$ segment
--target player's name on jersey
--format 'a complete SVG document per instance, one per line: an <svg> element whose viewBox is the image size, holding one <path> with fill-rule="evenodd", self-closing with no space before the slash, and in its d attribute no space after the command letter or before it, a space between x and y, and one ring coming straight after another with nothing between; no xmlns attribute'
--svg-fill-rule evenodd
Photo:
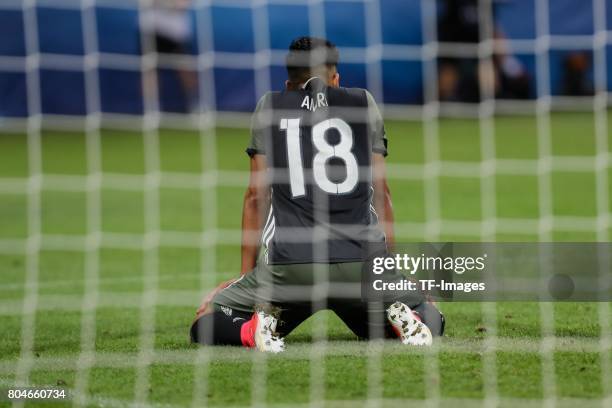
<svg viewBox="0 0 612 408"><path fill-rule="evenodd" d="M305 95L305 96L299 108L303 108L313 112L317 110L318 108L323 107L327 107L328 105L327 99L324 93L319 92L315 95Z"/></svg>

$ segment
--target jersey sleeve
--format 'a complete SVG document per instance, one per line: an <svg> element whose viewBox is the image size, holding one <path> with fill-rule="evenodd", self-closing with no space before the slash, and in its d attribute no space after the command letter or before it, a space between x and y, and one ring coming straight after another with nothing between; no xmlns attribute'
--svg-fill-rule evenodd
<svg viewBox="0 0 612 408"><path fill-rule="evenodd" d="M264 119L265 113L270 113L268 110L268 105L269 93L266 93L259 101L251 120L251 136L249 144L246 150L247 154L252 157L256 154L265 154L265 137L267 125Z"/></svg>
<svg viewBox="0 0 612 408"><path fill-rule="evenodd" d="M372 152L379 153L386 157L388 153L387 146L387 140L382 117L379 109L373 97L370 92L366 90L367 101L368 107L369 125L372 138Z"/></svg>

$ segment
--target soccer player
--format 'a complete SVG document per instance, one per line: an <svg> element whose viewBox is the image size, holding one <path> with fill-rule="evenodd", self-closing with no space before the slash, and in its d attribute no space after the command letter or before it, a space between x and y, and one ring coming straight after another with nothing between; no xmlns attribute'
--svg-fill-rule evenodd
<svg viewBox="0 0 612 408"><path fill-rule="evenodd" d="M377 301L362 297L361 286L362 274L373 254L386 254L393 241L393 214L390 195L386 180L384 158L387 154L387 143L382 119L372 95L365 89L339 87L340 76L337 70L339 52L330 41L302 36L291 43L287 59L288 78L285 91L268 93L261 98L252 119L251 142L247 149L250 160L250 181L244 200L242 227L243 232L241 277L222 284L204 299L190 332L192 341L202 344L240 345L273 352L283 351L283 338L315 312L322 309L332 309L359 338L399 337L404 344L430 345L433 335L442 335L444 320L438 310L419 293L399 292L394 298ZM404 277L398 273L384 278L393 282Z"/></svg>

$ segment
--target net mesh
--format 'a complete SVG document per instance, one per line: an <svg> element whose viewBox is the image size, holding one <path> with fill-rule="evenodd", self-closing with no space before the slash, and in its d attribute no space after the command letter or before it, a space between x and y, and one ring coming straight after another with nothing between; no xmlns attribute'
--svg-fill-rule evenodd
<svg viewBox="0 0 612 408"><path fill-rule="evenodd" d="M205 348L194 350L159 350L155 345L158 306L189 305L195 301L179 291L160 293L160 247L190 248L199 251L199 293L203 293L220 281L217 246L240 244L240 229L219 228L219 187L245 187L247 173L219 168L217 126L247 123L248 115L216 111L214 67L254 69L256 95L262 95L271 88L269 66L283 64L285 55L270 48L267 6L296 3L281 0L227 1L223 6L252 9L255 52L251 57L215 51L211 9L215 1L194 1L198 53L177 58L157 54L145 35L141 36L143 57L99 52L96 6L143 10L152 5L150 1L131 2L108 0L59 1L26 0L1 2L0 7L23 12L26 57L0 56L0 71L25 73L27 87L28 115L24 120L0 118L3 130L27 132L27 178L0 176L0 194L27 196L27 233L24 238L0 237L0 253L25 256L24 294L19 305L10 300L1 300L3 315L20 315L21 349L17 363L0 363L4 374L14 373L16 385L30 385L32 368L76 369L74 391L76 405L103 404L120 407L131 402L89 395L88 383L93 367L135 368L134 402L148 405L152 371L156 364L193 364L192 406L205 406L211 379L208 370L213 361L232 361L231 353ZM364 2L367 48L340 50L344 62L366 62L367 87L379 102L383 98L382 58L422 62L424 104L417 106L384 105L385 117L418 120L422 126L423 164L389 164L389 179L422 182L424 221L400 219L395 228L402 239L439 241L446 236L468 237L474 240L493 241L500 235L536 234L540 242L554 241L556 231L592 233L597 241L608 242L610 229L608 94L606 49L611 43L606 23L606 0L593 0L595 31L591 36L550 36L548 0L535 1L536 39L503 41L492 40L491 2L480 1L481 43L449 46L436 42L436 2L421 0L422 46L383 44L380 1ZM540 302L541 340L537 349L530 342L497 337L498 313L495 303L482 303L483 325L486 329L482 358L484 400L465 398L461 401L494 406L507 399L498 393L498 351L537 352L541 357L543 400L547 407L558 403L554 352L558 350L598 352L601 356L601 383L604 387L602 407L612 404L610 303L601 302L597 307L601 336L595 340L569 341L555 337L555 309L553 304ZM491 61L497 49L508 46L516 52L535 52L537 96L533 101L499 101L483 87L483 102L476 104L438 102L437 60L445 54ZM135 116L103 113L100 107L100 68L130 70L142 73L160 68L176 69L184 66L199 74L199 93L204 111L193 117L159 112L158 95L144 101L144 114ZM80 351L74 367L71 358L35 359L36 319L38 311L55 309L80 312ZM551 95L549 51L560 48L593 50L595 96L578 98ZM84 290L82 298L40 298L40 257L42 251L70 251L84 254ZM82 20L84 52L82 56L41 53L36 9L41 6L79 11ZM42 114L40 69L80 71L84 73L86 113L82 118ZM96 311L110 305L140 308L138 353L96 353ZM101 251L107 247L143 251L142 291L136 295L113 294L100 303ZM63 175L44 172L42 127L47 124L55 128L84 130L86 175ZM592 111L596 154L589 156L554 155L550 112L555 108ZM102 126L141 132L143 140L144 175L131 175L103 172ZM41 199L45 191L86 194L86 231L79 235L43 233ZM496 115L500 113L535 114L537 130L537 157L530 159L498 158L496 147ZM594 174L596 216L557 215L553 207L553 172ZM159 130L162 126L195 128L199 133L200 174L162 171ZM104 189L144 193L144 233L104 232L102 202ZM326 356L344 352L327 341L328 320L322 317L313 323L313 345L288 351L290 358L310 360L309 406L324 406ZM160 191L168 188L198 190L201 202L201 232L180 232L161 228ZM439 121L443 114L478 121L480 161L450 161L442 158ZM496 179L500 176L536 177L538 218L509 218L498 215ZM479 219L451 219L443 217L442 177L478 180L481 215ZM358 352L367 355L367 406L384 405L383 369L386 352L383 343L372 342ZM445 399L441 391L440 345L424 351L425 404L438 407ZM251 378L252 406L266 404L269 356L253 352ZM307 8L311 35L326 37L324 1L301 1ZM474 346L457 344L454 351L473 352Z"/></svg>

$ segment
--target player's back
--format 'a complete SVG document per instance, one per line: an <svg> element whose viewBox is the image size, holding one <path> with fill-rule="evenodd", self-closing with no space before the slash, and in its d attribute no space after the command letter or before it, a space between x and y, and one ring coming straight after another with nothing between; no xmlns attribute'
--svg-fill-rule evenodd
<svg viewBox="0 0 612 408"><path fill-rule="evenodd" d="M313 78L300 90L268 93L260 102L253 121L253 139L249 154L264 153L266 157L271 188L271 207L262 235L262 242L265 248L267 263L274 264L321 262L346 262L363 260L373 248L380 248L384 243L384 235L378 227L372 200L372 151L384 150L382 122L379 129L373 114L373 99L364 89L327 87L319 78Z"/></svg>

